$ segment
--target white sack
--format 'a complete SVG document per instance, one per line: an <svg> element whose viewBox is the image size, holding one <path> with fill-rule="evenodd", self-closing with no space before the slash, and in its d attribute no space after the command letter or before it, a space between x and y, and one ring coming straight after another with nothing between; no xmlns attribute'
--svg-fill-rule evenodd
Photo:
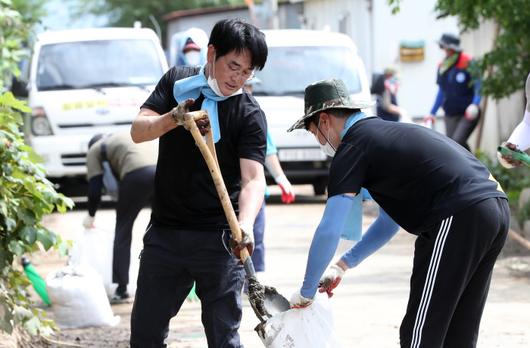
<svg viewBox="0 0 530 348"><path fill-rule="evenodd" d="M52 305L55 321L60 328L76 328L90 326L114 326L118 324L120 320L120 316L114 316L105 291L101 278L94 270L89 267L77 266L68 266L60 270L49 274L46 279L47 289Z"/></svg>
<svg viewBox="0 0 530 348"><path fill-rule="evenodd" d="M326 294L317 294L314 303L307 308L301 309L291 309L285 312L277 314L268 320L265 325L265 337L260 337L266 347L271 348L334 348L340 347L334 333L332 313L330 304Z"/></svg>
<svg viewBox="0 0 530 348"><path fill-rule="evenodd" d="M113 284L112 279L113 246L114 238L114 230L106 230L98 228L91 228L80 231L74 241L73 247L70 253L70 264L88 266L92 268L101 276L108 297L112 297L118 284ZM135 292L139 266L139 262L138 258L140 251L132 248L129 271L129 278L128 291L133 296Z"/></svg>

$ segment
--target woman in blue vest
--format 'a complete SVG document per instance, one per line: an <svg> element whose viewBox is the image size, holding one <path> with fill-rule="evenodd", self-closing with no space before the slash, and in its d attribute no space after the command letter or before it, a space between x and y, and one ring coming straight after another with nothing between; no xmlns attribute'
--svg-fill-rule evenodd
<svg viewBox="0 0 530 348"><path fill-rule="evenodd" d="M425 121L434 122L436 113L441 106L444 111L445 117L446 135L457 142L468 150L470 149L467 140L478 123L480 115L480 111L479 106L481 97L479 93L480 86L480 82L472 77L470 71L473 62L471 57L461 50L459 37L452 34L443 34L441 38L438 42L440 48L445 51L446 56L439 66L437 73L437 83L439 87L434 104L428 116L426 116Z"/></svg>

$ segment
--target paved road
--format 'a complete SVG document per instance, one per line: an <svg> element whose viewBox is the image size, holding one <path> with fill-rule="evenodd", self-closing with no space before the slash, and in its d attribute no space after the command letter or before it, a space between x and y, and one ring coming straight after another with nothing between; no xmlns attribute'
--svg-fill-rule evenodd
<svg viewBox="0 0 530 348"><path fill-rule="evenodd" d="M378 253L347 274L332 300L336 333L343 347L398 347L398 329L406 306L409 278L412 262L413 236L401 230L396 237ZM305 268L306 257L313 232L318 223L324 208L323 198L314 198L309 196L309 187L297 187L308 196L300 196L301 203L287 206L280 204L269 204L267 208L267 222L265 242L267 247L267 271L261 283L275 286L287 298L300 286ZM530 346L530 277L513 277L507 266L510 260L501 260L496 267L489 299L484 313L478 347L492 348L499 347L521 348ZM80 344L97 347L127 347L131 303L112 307L114 312L123 318L117 328L94 328L63 331L60 339L72 341L77 337ZM171 321L169 347L196 348L207 347L200 320L200 304L187 302L183 306L178 316ZM79 228L84 212L78 210L62 215L52 215L46 218L46 225L67 237L71 237ZM246 347L263 347L253 328L258 322L245 298L245 305L240 334ZM133 255L137 255L141 247L141 238L149 217L149 209L141 212L134 229ZM39 270L44 274L62 265L65 261L54 255L34 258ZM114 223L114 212L110 208L97 213L97 224L111 231ZM368 224L373 218L374 206L367 206L364 224ZM340 250L345 250L349 245L341 243Z"/></svg>

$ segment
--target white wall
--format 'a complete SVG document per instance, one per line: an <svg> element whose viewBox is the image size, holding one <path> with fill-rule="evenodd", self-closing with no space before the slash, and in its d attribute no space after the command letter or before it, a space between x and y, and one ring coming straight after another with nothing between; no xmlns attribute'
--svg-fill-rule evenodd
<svg viewBox="0 0 530 348"><path fill-rule="evenodd" d="M346 26L346 34L350 35L359 48L360 57L364 60L369 77L373 72L381 72L386 66L395 65L400 69L401 87L398 97L399 103L413 116L424 115L430 111L437 89L435 82L436 78L436 68L443 55L435 41L445 32L458 33L456 18L436 20L434 10L435 0L407 0L401 2L401 11L393 16L386 0L307 0L304 4L304 12L306 19L306 26L311 29L321 29L328 28L333 31L341 31L340 21L345 15L349 17L350 24ZM399 43L403 40L424 40L426 44L425 49L425 60L421 62L407 63L399 63Z"/></svg>
<svg viewBox="0 0 530 348"><path fill-rule="evenodd" d="M438 64L443 58L443 53L436 42L444 32L458 33L456 18L450 18L437 20L434 11L435 0L407 0L401 2L401 11L397 14L392 16L390 7L386 4L386 0L374 0L374 29L373 38L375 45L373 66L375 72L382 71L387 65L396 65L400 71L401 87L398 96L399 104L407 110L411 116L425 115L430 111L437 91L436 80L436 71ZM399 43L404 40L408 41L425 40L425 59L420 62L399 62Z"/></svg>
<svg viewBox="0 0 530 348"><path fill-rule="evenodd" d="M371 42L370 38L371 34L370 19L370 2L365 0L306 0L304 3L305 28L316 30L328 30L336 32L342 32L350 36L358 47L360 56L363 60L370 75L371 67ZM346 29L341 31L341 21L344 21L343 29Z"/></svg>

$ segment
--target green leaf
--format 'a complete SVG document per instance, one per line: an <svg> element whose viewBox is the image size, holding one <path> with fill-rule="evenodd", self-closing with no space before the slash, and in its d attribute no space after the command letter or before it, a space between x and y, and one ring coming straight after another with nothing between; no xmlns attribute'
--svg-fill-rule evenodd
<svg viewBox="0 0 530 348"><path fill-rule="evenodd" d="M16 99L12 93L11 92L7 92L2 95L0 95L0 105L15 109L22 112L29 113L31 112L31 108L28 106L26 102Z"/></svg>
<svg viewBox="0 0 530 348"><path fill-rule="evenodd" d="M57 236L58 240L57 244L56 242L56 247L61 257L66 256L69 254L69 250L72 248L73 242L70 240L63 240L59 237L61 236Z"/></svg>
<svg viewBox="0 0 530 348"><path fill-rule="evenodd" d="M11 240L8 245L8 250L12 252L14 255L18 256L22 256L24 253L24 248L23 244L19 241Z"/></svg>
<svg viewBox="0 0 530 348"><path fill-rule="evenodd" d="M36 316L35 316L28 320L29 321L24 322L24 328L32 335L37 335L39 332L39 328L40 330L41 323L38 317Z"/></svg>
<svg viewBox="0 0 530 348"><path fill-rule="evenodd" d="M36 218L35 213L31 210L26 208L22 208L18 210L18 217L25 225L32 226L36 223Z"/></svg>
<svg viewBox="0 0 530 348"><path fill-rule="evenodd" d="M5 249L3 245L0 244L0 270L10 266L13 260L13 256Z"/></svg>
<svg viewBox="0 0 530 348"><path fill-rule="evenodd" d="M41 243L43 247L46 251L48 250L56 243L57 237L54 233L46 229L42 228L37 230L37 240Z"/></svg>
<svg viewBox="0 0 530 348"><path fill-rule="evenodd" d="M0 302L0 330L6 332L7 334L11 334L13 330L13 314L10 307L5 303L3 299L1 299Z"/></svg>
<svg viewBox="0 0 530 348"><path fill-rule="evenodd" d="M8 232L10 232L14 230L16 226L16 221L13 219L9 217L6 217L5 220L5 225Z"/></svg>
<svg viewBox="0 0 530 348"><path fill-rule="evenodd" d="M32 226L26 226L21 229L19 233L19 237L28 244L32 245L36 242L37 236L37 230Z"/></svg>

